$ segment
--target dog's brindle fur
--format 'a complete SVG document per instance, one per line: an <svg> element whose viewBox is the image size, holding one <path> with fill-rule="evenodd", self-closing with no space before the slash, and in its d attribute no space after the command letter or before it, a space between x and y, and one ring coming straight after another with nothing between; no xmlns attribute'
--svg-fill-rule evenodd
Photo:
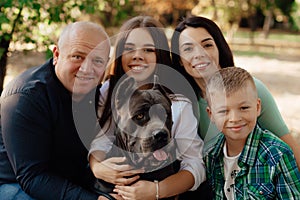
<svg viewBox="0 0 300 200"><path fill-rule="evenodd" d="M171 135L172 120L171 105L171 101L164 89L158 84L154 84L153 88L144 90L139 90L136 86L135 80L130 77L121 82L116 92L114 108L112 109L116 124L115 134L116 139L111 151L107 154L107 158L112 157L126 156L126 163L127 163L136 168L144 168L146 173L140 174L140 179L152 181L156 180L160 181L173 174L178 170L178 161L174 162L175 158L175 143ZM96 187L102 191L111 193L115 185L97 179L97 183ZM161 161L155 158L153 154L157 150L163 150L169 157L165 160Z"/></svg>

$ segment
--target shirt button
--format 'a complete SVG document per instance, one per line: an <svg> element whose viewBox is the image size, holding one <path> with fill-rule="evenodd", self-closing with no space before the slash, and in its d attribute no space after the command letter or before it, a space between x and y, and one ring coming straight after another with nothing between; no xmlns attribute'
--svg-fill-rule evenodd
<svg viewBox="0 0 300 200"><path fill-rule="evenodd" d="M89 103L90 104L94 103L90 100Z"/></svg>
<svg viewBox="0 0 300 200"><path fill-rule="evenodd" d="M263 195L263 191L259 191L259 194L262 195Z"/></svg>

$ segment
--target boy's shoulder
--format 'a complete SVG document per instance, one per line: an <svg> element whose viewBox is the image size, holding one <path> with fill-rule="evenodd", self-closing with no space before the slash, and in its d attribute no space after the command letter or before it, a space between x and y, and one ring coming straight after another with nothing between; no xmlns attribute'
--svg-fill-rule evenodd
<svg viewBox="0 0 300 200"><path fill-rule="evenodd" d="M207 145L206 150L204 153L204 157L208 157L206 156L213 157L218 156L222 151L223 146L225 141L225 135L220 132L219 132L214 139L210 140L206 145Z"/></svg>
<svg viewBox="0 0 300 200"><path fill-rule="evenodd" d="M266 162L270 165L276 165L283 155L286 155L293 156L293 153L290 147L283 141L274 134L268 130L263 130L260 139L258 149L258 159L262 162Z"/></svg>

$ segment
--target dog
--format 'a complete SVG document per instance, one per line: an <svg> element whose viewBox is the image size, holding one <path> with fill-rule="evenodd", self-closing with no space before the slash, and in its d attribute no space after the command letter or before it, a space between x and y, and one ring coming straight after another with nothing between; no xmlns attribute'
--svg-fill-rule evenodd
<svg viewBox="0 0 300 200"><path fill-rule="evenodd" d="M138 169L143 168L145 173L140 174L140 179L152 181L157 180L159 181L177 172L179 168L178 162L175 155L176 143L171 134L172 124L171 99L165 89L156 81L151 89L146 89L142 90L137 88L134 78L128 77L121 82L116 91L114 97L115 100L112 108L116 126L115 129L115 134L116 138L112 148L106 157L118 157L122 156L126 157L126 163ZM111 193L115 185L97 179L98 188L102 191Z"/></svg>

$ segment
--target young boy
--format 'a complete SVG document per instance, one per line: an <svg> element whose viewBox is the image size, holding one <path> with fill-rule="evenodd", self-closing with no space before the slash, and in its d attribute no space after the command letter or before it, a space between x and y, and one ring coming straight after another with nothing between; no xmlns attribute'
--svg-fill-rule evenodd
<svg viewBox="0 0 300 200"><path fill-rule="evenodd" d="M216 139L216 145L212 148L208 150L204 157L207 169L207 178L212 187L215 199L243 200L248 199L300 199L300 174L292 151L288 145L267 130L262 130L257 123L257 118L260 113L261 105L252 76L244 69L236 67L228 67L220 70L208 81L206 91L208 104L207 111L212 121L222 133Z"/></svg>

